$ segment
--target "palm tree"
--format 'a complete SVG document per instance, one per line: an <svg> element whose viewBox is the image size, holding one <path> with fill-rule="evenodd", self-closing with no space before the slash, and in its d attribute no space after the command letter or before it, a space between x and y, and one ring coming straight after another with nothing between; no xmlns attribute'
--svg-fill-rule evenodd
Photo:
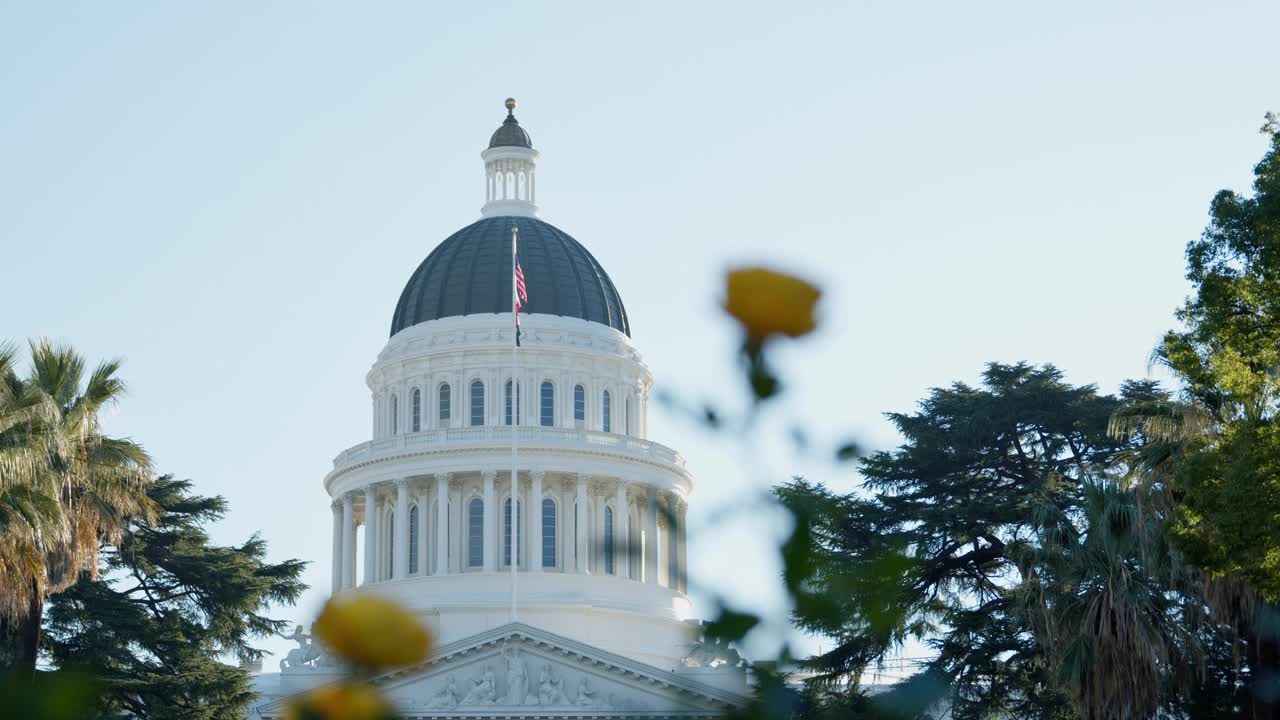
<svg viewBox="0 0 1280 720"><path fill-rule="evenodd" d="M1112 479L1085 483L1079 510L1069 513L1046 501L1037 507L1038 542L1021 545L1015 550L1020 566L1029 569L1028 581L1015 591L1015 606L1048 654L1060 684L1070 692L1080 716L1088 720L1124 720L1152 717L1167 699L1167 688L1186 688L1196 679L1195 670L1203 664L1200 638L1207 625L1198 572L1181 562L1166 540L1163 512L1143 512L1139 500L1147 491L1128 488Z"/></svg>
<svg viewBox="0 0 1280 720"><path fill-rule="evenodd" d="M1150 507L1144 509L1159 513L1169 522L1177 516L1178 502L1174 494L1175 476L1190 450L1219 442L1221 430L1235 418L1256 416L1260 404L1253 398L1231 398L1211 385L1186 384L1176 398L1150 381L1127 383L1125 391L1129 401L1110 418L1109 432L1117 438L1134 438L1138 441L1125 460L1129 469L1128 481L1134 488L1135 498L1148 498ZM1227 640L1238 653L1241 640L1245 641L1245 663L1255 681L1280 664L1280 646L1274 629L1276 609L1263 601L1249 585L1229 572L1198 573L1202 599L1214 622L1230 628L1231 636ZM1265 693L1254 694L1253 717L1274 717L1280 710L1280 706ZM1152 363L1177 373L1167 356L1167 348L1161 345L1151 356Z"/></svg>
<svg viewBox="0 0 1280 720"><path fill-rule="evenodd" d="M83 570L96 574L98 545L118 539L126 516L149 517L154 513L145 491L151 479L151 460L141 446L129 440L106 437L101 432L101 412L124 396L124 384L116 376L120 361L102 362L86 378L84 359L73 349L41 339L30 343L31 367L24 381L14 371L12 347L0 354L4 389L0 391L0 569L0 617L10 626L17 639L16 665L21 669L35 670L45 598L74 584Z"/></svg>
<svg viewBox="0 0 1280 720"><path fill-rule="evenodd" d="M16 349L11 343L0 346L0 621L5 626L3 636L8 637L14 633L13 620L29 611L30 597L24 589L30 585L30 578L40 573L43 560L38 541L40 533L56 532L61 517L56 500L56 486L47 470L48 458L46 431L56 423L57 409L29 390L15 371Z"/></svg>

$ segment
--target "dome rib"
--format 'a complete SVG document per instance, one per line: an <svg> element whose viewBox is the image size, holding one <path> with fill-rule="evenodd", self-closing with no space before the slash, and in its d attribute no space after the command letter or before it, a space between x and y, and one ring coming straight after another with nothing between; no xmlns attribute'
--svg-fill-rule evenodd
<svg viewBox="0 0 1280 720"><path fill-rule="evenodd" d="M580 243L556 227L535 218L506 216L485 218L454 233L429 253L407 282L393 314L391 336L414 325L438 318L490 313L509 313L511 308L510 228L515 225L520 231L519 259L524 270L529 299L525 311L579 318L609 326L629 336L630 329L621 298L604 269Z"/></svg>

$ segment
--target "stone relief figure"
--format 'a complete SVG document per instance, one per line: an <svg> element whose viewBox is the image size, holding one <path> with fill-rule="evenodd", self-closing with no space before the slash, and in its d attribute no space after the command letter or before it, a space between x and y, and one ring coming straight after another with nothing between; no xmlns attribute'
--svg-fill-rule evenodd
<svg viewBox="0 0 1280 720"><path fill-rule="evenodd" d="M507 663L507 686L506 705L522 705L527 703L528 697L528 679L523 660L519 657L518 649L504 642L501 653Z"/></svg>
<svg viewBox="0 0 1280 720"><path fill-rule="evenodd" d="M571 704L563 690L563 679L554 677L549 663L544 663L539 676L538 686L538 704L544 706L566 706Z"/></svg>
<svg viewBox="0 0 1280 720"><path fill-rule="evenodd" d="M490 667L486 665L483 674L479 677L473 680L473 684L459 704L464 705L472 705L493 704L496 700L496 691L495 676Z"/></svg>
<svg viewBox="0 0 1280 720"><path fill-rule="evenodd" d="M736 667L741 664L742 660L738 652L730 647L727 642L722 639L711 640L705 639L693 645L681 662L684 667L699 668L705 668Z"/></svg>
<svg viewBox="0 0 1280 720"><path fill-rule="evenodd" d="M311 636L305 633L302 625L297 625L291 635L282 635L283 638L296 641L300 647L291 650L279 663L281 672L288 670L311 669L320 657L319 648L310 642Z"/></svg>
<svg viewBox="0 0 1280 720"><path fill-rule="evenodd" d="M596 710L613 710L613 697L598 697L586 682L586 675L582 675L582 679L577 682L577 700L573 701L573 705L581 707L587 707L596 708Z"/></svg>
<svg viewBox="0 0 1280 720"><path fill-rule="evenodd" d="M458 704L456 681L454 675L450 674L447 679L446 685L431 696L426 706L431 709L455 709Z"/></svg>

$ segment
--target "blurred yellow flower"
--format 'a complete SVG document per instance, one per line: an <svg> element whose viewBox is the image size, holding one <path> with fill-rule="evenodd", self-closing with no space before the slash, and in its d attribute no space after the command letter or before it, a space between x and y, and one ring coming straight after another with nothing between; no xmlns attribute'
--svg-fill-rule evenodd
<svg viewBox="0 0 1280 720"><path fill-rule="evenodd" d="M429 633L412 614L394 603L371 596L359 595L352 597L340 597L329 600L313 627L314 636L339 656L356 665L375 670L412 664L424 659L433 641Z"/></svg>
<svg viewBox="0 0 1280 720"><path fill-rule="evenodd" d="M815 330L814 308L822 293L817 287L799 278L763 268L741 268L728 272L724 309L742 325L750 343L757 344L774 335L798 337Z"/></svg>
<svg viewBox="0 0 1280 720"><path fill-rule="evenodd" d="M344 684L316 688L299 697L289 700L285 716L286 720L384 720L392 717L392 710L375 689L364 684Z"/></svg>

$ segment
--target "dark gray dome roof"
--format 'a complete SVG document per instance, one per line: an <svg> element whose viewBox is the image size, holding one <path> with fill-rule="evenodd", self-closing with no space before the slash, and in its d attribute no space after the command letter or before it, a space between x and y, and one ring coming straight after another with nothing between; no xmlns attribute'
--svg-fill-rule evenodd
<svg viewBox="0 0 1280 720"><path fill-rule="evenodd" d="M511 111L500 127L493 133L489 144L489 148L512 146L527 148L533 148L529 135L519 124Z"/></svg>
<svg viewBox="0 0 1280 720"><path fill-rule="evenodd" d="M391 335L422 322L445 317L490 313L510 313L512 308L511 227L519 229L519 258L526 282L528 302L521 311L579 318L603 324L630 335L627 316L619 294L603 268L582 245L557 227L535 218L506 216L482 219L454 233L433 250L411 276L402 293L393 316Z"/></svg>

